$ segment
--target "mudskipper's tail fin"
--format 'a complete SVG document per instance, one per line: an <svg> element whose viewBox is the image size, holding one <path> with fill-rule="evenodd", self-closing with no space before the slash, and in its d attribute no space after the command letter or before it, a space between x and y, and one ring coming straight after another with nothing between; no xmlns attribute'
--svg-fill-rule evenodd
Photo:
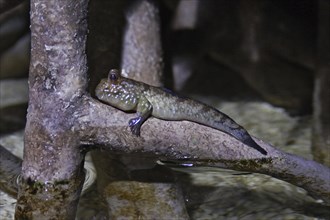
<svg viewBox="0 0 330 220"><path fill-rule="evenodd" d="M267 151L262 148L249 136L250 137L248 137L243 141L242 142L247 145L257 150L264 155L267 155Z"/></svg>

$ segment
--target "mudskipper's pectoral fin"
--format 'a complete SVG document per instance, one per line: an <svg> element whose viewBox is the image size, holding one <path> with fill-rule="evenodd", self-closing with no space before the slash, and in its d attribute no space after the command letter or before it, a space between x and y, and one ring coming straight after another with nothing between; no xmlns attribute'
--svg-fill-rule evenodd
<svg viewBox="0 0 330 220"><path fill-rule="evenodd" d="M151 114L152 110L152 106L150 102L143 96L142 98L141 96L137 105L137 109L136 109L138 117L130 119L129 122L129 126L131 130L132 133L137 136L140 136L140 130L141 126L144 122Z"/></svg>
<svg viewBox="0 0 330 220"><path fill-rule="evenodd" d="M142 117L140 115L139 117L133 118L129 120L129 126L132 133L133 134L137 136L140 136L140 129L142 124L141 119L142 121Z"/></svg>

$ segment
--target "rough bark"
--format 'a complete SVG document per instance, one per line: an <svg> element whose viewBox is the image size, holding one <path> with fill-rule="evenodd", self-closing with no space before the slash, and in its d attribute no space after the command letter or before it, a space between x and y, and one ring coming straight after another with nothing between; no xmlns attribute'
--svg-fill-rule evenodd
<svg viewBox="0 0 330 220"><path fill-rule="evenodd" d="M83 165L84 155L79 147L80 142L73 127L76 119L72 116L80 103L80 99L87 87L87 70L85 50L87 27L87 9L88 1L84 0L78 1L69 1L65 0L57 1L32 0L30 16L31 22L31 56L29 80L29 102L24 144L24 156L22 168L22 180L19 190L15 216L19 219L73 219L84 179Z"/></svg>

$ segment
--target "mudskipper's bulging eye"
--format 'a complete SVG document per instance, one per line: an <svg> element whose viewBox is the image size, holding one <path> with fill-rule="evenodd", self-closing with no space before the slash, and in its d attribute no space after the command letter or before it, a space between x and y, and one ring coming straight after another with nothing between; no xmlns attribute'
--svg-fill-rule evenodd
<svg viewBox="0 0 330 220"><path fill-rule="evenodd" d="M109 77L109 79L113 81L117 80L117 76L114 74L110 74Z"/></svg>
<svg viewBox="0 0 330 220"><path fill-rule="evenodd" d="M114 81L118 80L119 76L119 71L117 69L113 69L111 70L110 71L108 77L109 80Z"/></svg>

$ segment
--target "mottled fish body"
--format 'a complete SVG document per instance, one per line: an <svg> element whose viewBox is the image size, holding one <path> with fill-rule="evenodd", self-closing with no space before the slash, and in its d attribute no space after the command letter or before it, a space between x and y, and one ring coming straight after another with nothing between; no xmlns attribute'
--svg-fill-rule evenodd
<svg viewBox="0 0 330 220"><path fill-rule="evenodd" d="M95 92L98 99L123 111L137 111L137 117L129 120L129 126L133 134L139 136L141 125L150 115L160 119L176 121L181 120L185 120L195 122L219 130L228 134L245 144L257 150L267 156L267 152L256 143L245 129L228 116L227 115L212 107L197 101L187 98L182 97L169 90L153 86L140 82L126 78L121 76L118 70L111 70L107 79L102 79L98 85Z"/></svg>

